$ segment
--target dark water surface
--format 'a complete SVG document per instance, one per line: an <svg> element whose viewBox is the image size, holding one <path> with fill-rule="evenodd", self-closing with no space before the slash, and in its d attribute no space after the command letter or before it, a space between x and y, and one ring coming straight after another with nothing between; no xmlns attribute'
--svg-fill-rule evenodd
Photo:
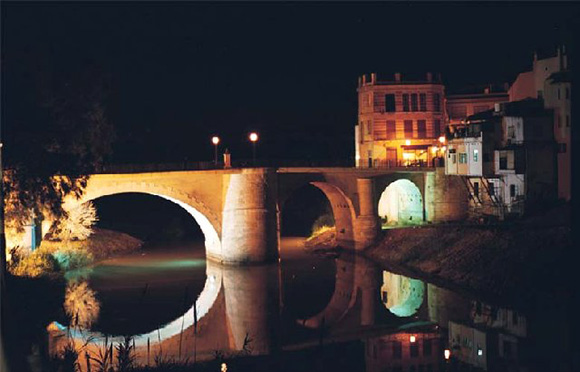
<svg viewBox="0 0 580 372"><path fill-rule="evenodd" d="M344 252L339 254L317 254L305 252L302 238L283 238L280 263L246 267L226 267L206 260L202 243L152 246L135 254L102 262L76 280L87 282L93 295L77 295L72 303L79 303L77 311L87 313L90 325L73 327L55 321L49 327L49 352L55 353L72 339L79 346L90 340L96 351L103 342L118 342L123 335L133 335L139 364L151 364L156 354L168 358L206 360L218 355L269 355L282 351L302 350L337 343L353 344L348 359L362 371L437 371L476 368L483 370L566 370L561 362L568 351L567 335L561 332L567 321L566 309L555 301L550 306L556 317L548 321L534 309L524 310L488 303L415 279L384 270L365 258ZM98 311L86 307L91 301L98 302ZM444 357L449 350L450 360Z"/></svg>

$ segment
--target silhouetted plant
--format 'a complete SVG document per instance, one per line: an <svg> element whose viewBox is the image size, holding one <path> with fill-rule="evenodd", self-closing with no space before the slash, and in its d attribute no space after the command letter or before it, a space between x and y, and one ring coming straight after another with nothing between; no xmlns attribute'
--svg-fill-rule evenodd
<svg viewBox="0 0 580 372"><path fill-rule="evenodd" d="M135 351L133 342L133 338L129 336L125 336L122 342L118 344L115 348L117 353L116 358L116 364L117 372L124 372L133 370L135 366Z"/></svg>

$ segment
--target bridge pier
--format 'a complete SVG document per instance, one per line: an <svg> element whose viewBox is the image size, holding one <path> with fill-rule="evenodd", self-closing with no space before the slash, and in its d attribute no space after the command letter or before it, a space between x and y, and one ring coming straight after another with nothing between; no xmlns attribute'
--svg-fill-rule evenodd
<svg viewBox="0 0 580 372"><path fill-rule="evenodd" d="M279 320L279 265L257 265L246 267L238 267L226 266L222 267L227 319L230 331L230 347L235 350L241 351L245 348L250 349L253 355L269 354L277 350L279 344L277 328Z"/></svg>
<svg viewBox="0 0 580 372"><path fill-rule="evenodd" d="M359 201L359 208L360 214L356 219L354 225L354 231L355 249L363 249L369 246L375 242L378 236L380 224L378 218L377 206L375 205L374 188L374 180L369 178L357 178L357 189Z"/></svg>
<svg viewBox="0 0 580 372"><path fill-rule="evenodd" d="M224 263L231 264L240 264L273 262L278 259L279 240L276 203L277 199L277 175L274 169L260 168L256 169L245 169L240 173L230 175L228 180L225 184L225 199L223 213L222 242L222 257L211 257Z"/></svg>

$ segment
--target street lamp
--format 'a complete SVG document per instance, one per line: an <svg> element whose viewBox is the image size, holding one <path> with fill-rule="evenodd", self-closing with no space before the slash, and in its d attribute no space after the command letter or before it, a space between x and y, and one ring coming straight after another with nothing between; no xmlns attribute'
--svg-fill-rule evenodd
<svg viewBox="0 0 580 372"><path fill-rule="evenodd" d="M217 167L218 159L218 145L220 141L220 138L216 136L213 136L211 140L214 145L214 163Z"/></svg>
<svg viewBox="0 0 580 372"><path fill-rule="evenodd" d="M256 163L256 143L258 140L258 134L255 132L253 132L249 134L249 139L252 143L253 153L253 164L255 167Z"/></svg>

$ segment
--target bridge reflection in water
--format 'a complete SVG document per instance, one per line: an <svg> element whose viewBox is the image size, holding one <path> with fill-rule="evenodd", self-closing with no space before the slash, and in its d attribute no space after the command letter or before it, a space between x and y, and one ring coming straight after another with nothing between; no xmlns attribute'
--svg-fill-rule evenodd
<svg viewBox="0 0 580 372"><path fill-rule="evenodd" d="M360 360L366 360L367 371L380 371L386 364L396 369L400 366L420 365L439 371L444 362L442 349L449 347L446 329L450 323L472 324L482 318L474 313L474 301L451 291L414 279L382 270L364 257L344 253L333 259L336 268L332 295L323 309L313 315L301 318L292 315L292 304L284 293L290 283L283 283L284 255L280 263L254 266L224 266L208 259L206 269L206 282L195 303L182 315L165 325L148 333L133 336L136 349L137 364L153 365L155 356L178 360L207 360L215 358L216 352L228 355L246 354L262 355L319 346L323 334L323 342L362 342L367 350ZM72 340L79 348L92 338L84 350L96 356L106 340L117 344L123 337L106 337L100 333L77 329L66 329L53 324L50 328L50 352L56 353ZM316 281L322 274L313 272L307 280ZM86 368L84 358L81 353L82 367Z"/></svg>

